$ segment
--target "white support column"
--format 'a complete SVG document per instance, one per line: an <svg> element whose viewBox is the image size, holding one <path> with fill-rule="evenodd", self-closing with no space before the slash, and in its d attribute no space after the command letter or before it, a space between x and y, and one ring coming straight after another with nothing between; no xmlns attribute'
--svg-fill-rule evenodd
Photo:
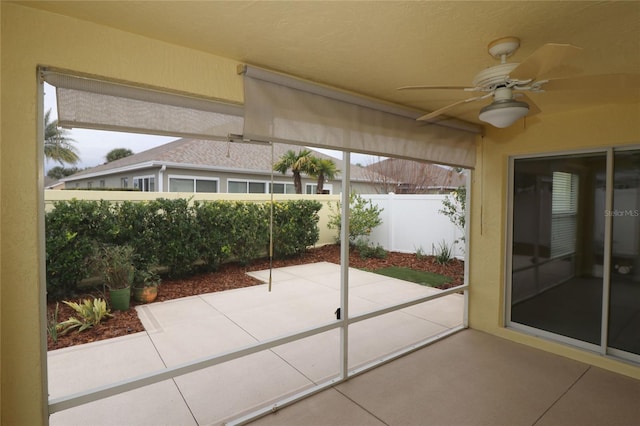
<svg viewBox="0 0 640 426"><path fill-rule="evenodd" d="M348 323L349 313L348 309L349 301L349 279L348 275L349 269L349 221L350 199L350 152L343 152L343 159L342 182L341 207L341 233L340 237L341 251L341 301L340 305L341 313L340 321L342 321L340 347L340 365L341 379L345 380L348 376Z"/></svg>

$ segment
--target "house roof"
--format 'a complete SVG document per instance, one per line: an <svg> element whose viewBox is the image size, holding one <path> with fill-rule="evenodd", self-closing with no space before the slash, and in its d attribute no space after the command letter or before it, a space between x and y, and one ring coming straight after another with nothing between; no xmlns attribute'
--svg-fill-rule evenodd
<svg viewBox="0 0 640 426"><path fill-rule="evenodd" d="M159 146L121 159L86 169L64 179L64 181L71 181L125 171L165 165L181 168L233 171L251 173L269 174L272 169L272 165L289 150L298 151L306 147L278 143L273 145L273 163L272 158L271 146L260 144L207 140L187 139L183 138ZM362 167L351 165L351 179L355 181L368 181L369 177ZM341 160L318 151L311 149L313 155L317 157L334 160L339 170Z"/></svg>
<svg viewBox="0 0 640 426"><path fill-rule="evenodd" d="M451 167L402 159L390 158L371 164L367 168L381 175L388 177L399 185L408 185L418 187L425 189L440 188L455 188L465 185L465 176Z"/></svg>

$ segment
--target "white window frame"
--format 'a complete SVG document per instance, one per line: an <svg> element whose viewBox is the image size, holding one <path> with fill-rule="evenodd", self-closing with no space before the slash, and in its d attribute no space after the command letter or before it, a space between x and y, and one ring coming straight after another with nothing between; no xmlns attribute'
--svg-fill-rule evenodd
<svg viewBox="0 0 640 426"><path fill-rule="evenodd" d="M246 184L246 192L240 192L246 194L265 193L269 193L269 182L267 181L258 180L236 179L227 179L227 193L232 193L230 192L229 191L229 183L242 183ZM264 185L264 191L262 192L249 192L249 187L251 183L255 184L256 183Z"/></svg>
<svg viewBox="0 0 640 426"><path fill-rule="evenodd" d="M207 177L192 175L181 175L173 174L168 176L168 186L169 192L176 192L171 190L171 179L193 180L193 193L199 193L197 190L197 181L211 181L216 182L216 191L212 193L219 193L220 191L220 179L213 177ZM212 192L203 192L206 193L210 193Z"/></svg>
<svg viewBox="0 0 640 426"><path fill-rule="evenodd" d="M305 186L305 193L311 195L316 194L317 187L317 183L307 183ZM333 184L331 184L325 183L323 186L323 190L328 190L328 194L333 194Z"/></svg>
<svg viewBox="0 0 640 426"><path fill-rule="evenodd" d="M156 179L155 175L145 175L143 176L134 176L133 181L133 185L134 189L140 190L142 192L156 192L155 178ZM148 183L141 188L140 185L141 180L142 182L146 182ZM153 190L150 190L151 183L153 183Z"/></svg>

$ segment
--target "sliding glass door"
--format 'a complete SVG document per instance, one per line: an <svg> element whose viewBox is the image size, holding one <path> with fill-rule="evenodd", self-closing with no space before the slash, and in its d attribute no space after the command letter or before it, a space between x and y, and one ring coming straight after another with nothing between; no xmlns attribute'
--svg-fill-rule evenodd
<svg viewBox="0 0 640 426"><path fill-rule="evenodd" d="M610 348L640 355L640 193L640 151L628 151L626 152L617 152L614 157L613 196L613 209L605 213L611 217L612 223L612 238L610 284L610 305L608 331L608 344Z"/></svg>
<svg viewBox="0 0 640 426"><path fill-rule="evenodd" d="M509 326L603 352L610 349L640 355L640 276L640 150L613 151L561 156L514 159L512 171L510 249L510 274L508 320Z"/></svg>

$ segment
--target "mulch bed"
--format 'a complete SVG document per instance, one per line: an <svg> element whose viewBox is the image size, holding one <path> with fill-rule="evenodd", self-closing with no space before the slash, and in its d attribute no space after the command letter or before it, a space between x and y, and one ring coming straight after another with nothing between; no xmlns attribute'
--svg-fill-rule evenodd
<svg viewBox="0 0 640 426"><path fill-rule="evenodd" d="M264 259L245 266L233 263L223 265L215 272L203 273L182 279L165 279L160 286L156 303L178 298L257 285L263 283L245 274L249 271L269 269L269 259ZM356 251L351 251L349 261L350 267L373 270L392 266L396 266L431 272L451 277L453 281L439 288L449 288L463 284L464 276L464 262L455 259L445 265L437 264L432 256L418 256L412 254L389 252L385 259L362 259ZM126 312L114 311L112 317L93 328L79 333L72 331L54 341L48 336L48 350L52 350L126 335L132 333L145 331L135 309L136 302L132 301L130 310ZM336 245L329 245L308 250L300 257L273 260L273 268L325 261L340 264L340 247ZM64 321L74 314L72 309L59 302L58 322ZM79 296L76 300L89 297L105 297L100 292L94 292ZM56 303L48 303L48 316L52 318Z"/></svg>

